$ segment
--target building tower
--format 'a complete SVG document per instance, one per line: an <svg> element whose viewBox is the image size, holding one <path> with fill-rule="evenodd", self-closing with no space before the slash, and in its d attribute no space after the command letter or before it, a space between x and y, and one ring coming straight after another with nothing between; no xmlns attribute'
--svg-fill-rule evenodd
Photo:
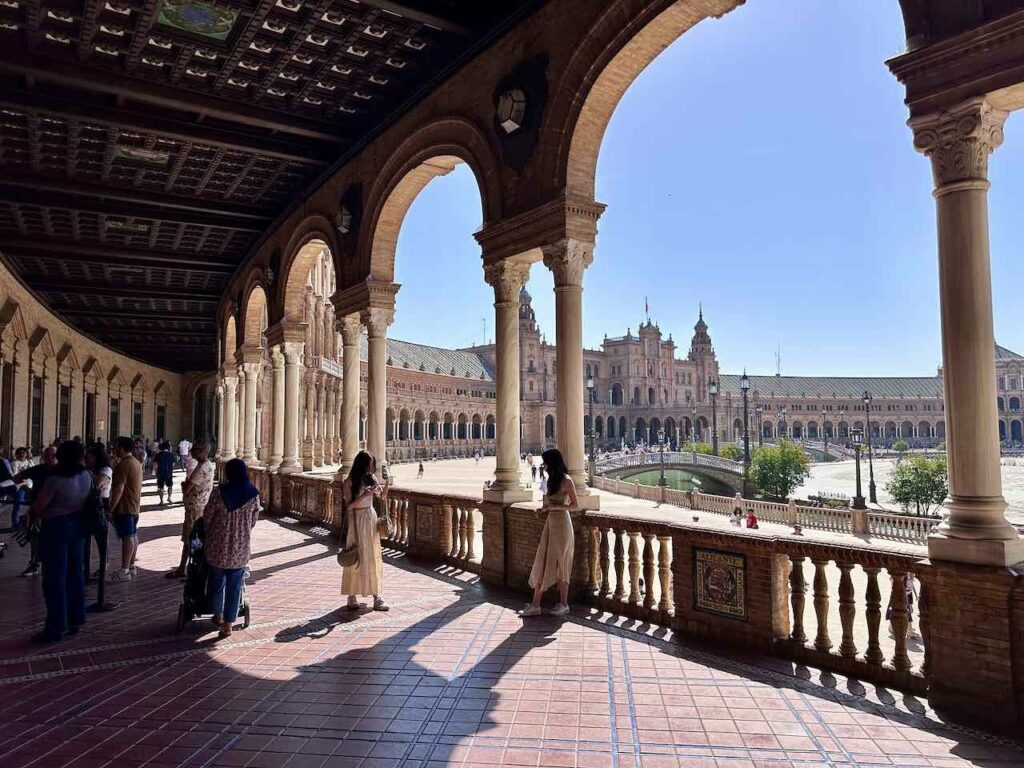
<svg viewBox="0 0 1024 768"><path fill-rule="evenodd" d="M699 404L708 402L707 388L709 379L718 377L718 364L710 336L708 332L708 327L704 320L701 306L698 319L695 325L688 358L696 366L694 397Z"/></svg>

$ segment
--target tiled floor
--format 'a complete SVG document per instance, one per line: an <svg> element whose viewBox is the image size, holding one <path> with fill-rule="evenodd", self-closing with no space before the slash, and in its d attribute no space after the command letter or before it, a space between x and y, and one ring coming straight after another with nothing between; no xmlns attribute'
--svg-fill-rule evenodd
<svg viewBox="0 0 1024 768"><path fill-rule="evenodd" d="M801 766L946 765L1024 766L1024 750L1007 741L941 724L922 702L804 669L799 674L777 661L727 658L606 625L583 610L565 622L544 617L525 624L515 616L516 598L485 591L471 576L420 569L395 556L384 566L390 613L340 611L339 571L324 533L280 520L263 520L257 526L249 592L254 624L219 643L201 620L176 637L173 625L182 587L161 573L177 559L179 507L144 512L139 579L108 589L117 609L91 618L79 637L56 646L33 648L26 640L42 619L39 579L18 579L25 555L15 546L0 563L3 609L0 622L0 767L44 767L285 766L289 768L433 768L443 766L615 766L620 767L794 765Z"/></svg>

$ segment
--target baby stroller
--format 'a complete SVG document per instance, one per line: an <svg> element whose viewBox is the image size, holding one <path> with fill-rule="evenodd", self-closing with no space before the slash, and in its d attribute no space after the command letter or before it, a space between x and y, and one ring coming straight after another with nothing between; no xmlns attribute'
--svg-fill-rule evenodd
<svg viewBox="0 0 1024 768"><path fill-rule="evenodd" d="M187 623L197 617L214 615L210 609L211 592L210 587L210 569L206 559L203 546L204 532L204 521L200 517L192 527L189 542L189 554L182 602L178 610L176 630L180 633L184 629ZM239 617L243 618L243 628L250 626L250 606L247 600L245 582L243 578L240 600Z"/></svg>

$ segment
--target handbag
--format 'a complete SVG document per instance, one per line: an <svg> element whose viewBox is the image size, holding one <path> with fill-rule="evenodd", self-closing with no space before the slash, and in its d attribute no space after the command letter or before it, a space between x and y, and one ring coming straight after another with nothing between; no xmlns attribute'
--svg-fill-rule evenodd
<svg viewBox="0 0 1024 768"><path fill-rule="evenodd" d="M386 513L378 517L377 522L378 535L383 539L388 539L394 537L394 526L389 515Z"/></svg>
<svg viewBox="0 0 1024 768"><path fill-rule="evenodd" d="M84 531L89 535L96 533L102 533L106 527L106 518L104 504L97 486L93 483L81 511L81 519Z"/></svg>
<svg viewBox="0 0 1024 768"><path fill-rule="evenodd" d="M357 543L351 547L346 548L346 543L348 539L349 517L347 506L342 497L342 523L340 533L340 539L339 550L337 554L337 561L339 566L343 568L356 567L359 563L359 548Z"/></svg>

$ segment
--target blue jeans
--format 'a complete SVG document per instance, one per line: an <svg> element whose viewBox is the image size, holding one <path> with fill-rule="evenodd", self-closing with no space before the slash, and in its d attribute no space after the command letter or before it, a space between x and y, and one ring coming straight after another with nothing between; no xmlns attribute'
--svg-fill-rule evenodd
<svg viewBox="0 0 1024 768"><path fill-rule="evenodd" d="M224 569L210 565L211 605L211 612L215 615L222 616L226 622L233 623L238 616L244 572L244 568Z"/></svg>
<svg viewBox="0 0 1024 768"><path fill-rule="evenodd" d="M85 622L85 592L83 552L84 548L83 535L80 518L77 513L43 520L40 538L40 556L42 567L42 583L47 612L44 632L52 638L59 638L64 632Z"/></svg>

